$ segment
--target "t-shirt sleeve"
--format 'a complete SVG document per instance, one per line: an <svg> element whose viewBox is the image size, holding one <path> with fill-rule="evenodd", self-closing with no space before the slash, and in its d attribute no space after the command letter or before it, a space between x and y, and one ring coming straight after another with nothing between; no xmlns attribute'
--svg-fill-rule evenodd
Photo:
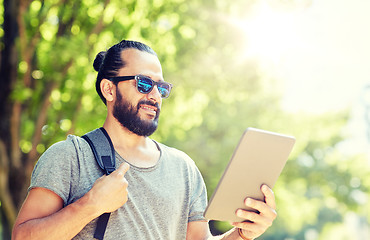
<svg viewBox="0 0 370 240"><path fill-rule="evenodd" d="M191 189L192 187L192 190L190 202L190 210L189 215L188 222L197 221L204 221L206 220L203 215L207 205L207 193L205 184L202 176L200 172L194 163L193 173L192 180L193 178Z"/></svg>
<svg viewBox="0 0 370 240"><path fill-rule="evenodd" d="M37 162L33 170L31 178L31 182L28 191L34 188L39 187L47 189L52 191L62 198L64 202L64 205L67 205L69 195L71 187L72 180L72 170L76 168L75 164L78 164L76 150L75 146L70 137L67 140L59 142L53 145L44 152Z"/></svg>

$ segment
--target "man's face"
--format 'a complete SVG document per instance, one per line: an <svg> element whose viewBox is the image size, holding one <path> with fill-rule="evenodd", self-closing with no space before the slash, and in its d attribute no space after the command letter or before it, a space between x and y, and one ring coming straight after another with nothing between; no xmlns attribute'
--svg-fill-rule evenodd
<svg viewBox="0 0 370 240"><path fill-rule="evenodd" d="M162 99L156 86L155 86L151 92L147 94L143 94L137 91L135 79L117 83L115 103L113 105L113 115L122 126L135 134L142 136L149 136L157 129ZM117 76L124 76L143 75L149 77L155 81L162 81L163 79L161 66L157 57L149 53L140 51L135 49L129 49L123 51L121 55L126 64L124 68L121 68Z"/></svg>
<svg viewBox="0 0 370 240"><path fill-rule="evenodd" d="M129 101L125 100L118 89L116 89L116 94L117 98L113 108L113 116L119 121L122 126L126 128L130 131L140 136L149 136L154 133L158 126L158 120L160 112L160 108L158 103L154 103L150 101L146 100L140 100L137 105L132 105ZM155 117L151 120L140 119L139 110L145 105L149 105L154 107L157 109Z"/></svg>

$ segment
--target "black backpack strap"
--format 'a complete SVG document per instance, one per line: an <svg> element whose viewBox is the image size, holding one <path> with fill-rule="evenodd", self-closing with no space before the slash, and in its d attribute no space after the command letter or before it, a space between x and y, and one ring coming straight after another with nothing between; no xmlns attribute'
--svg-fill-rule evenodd
<svg viewBox="0 0 370 240"><path fill-rule="evenodd" d="M99 240L103 240L105 232L110 215L110 213L105 213L100 216L99 217L97 222L97 226L95 230L94 237L94 238Z"/></svg>
<svg viewBox="0 0 370 240"><path fill-rule="evenodd" d="M116 167L115 160L115 151L111 140L108 134L105 129L102 127L92 131L82 136L83 140L84 138L90 146L97 162L100 167L107 176L114 171ZM94 234L94 238L101 240L103 240L105 232L110 215L110 213L103 213L99 218L97 222L97 226Z"/></svg>
<svg viewBox="0 0 370 240"><path fill-rule="evenodd" d="M90 146L92 150L98 164L105 174L109 175L111 173L116 169L115 158L115 151L111 140L108 134L105 129L102 127L100 128L92 131L82 136L88 143Z"/></svg>

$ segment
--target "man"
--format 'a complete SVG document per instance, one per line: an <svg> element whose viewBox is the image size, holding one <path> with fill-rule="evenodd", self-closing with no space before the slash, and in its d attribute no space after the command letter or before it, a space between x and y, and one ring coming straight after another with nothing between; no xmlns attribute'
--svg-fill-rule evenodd
<svg viewBox="0 0 370 240"><path fill-rule="evenodd" d="M13 230L13 239L92 239L97 217L104 213L112 213L103 239L166 239L173 240L188 239L192 240L215 239L254 239L266 231L276 217L274 196L272 190L264 185L261 189L265 196L265 202L246 198L246 205L258 210L259 214L240 209L236 211L237 215L247 221L232 224L236 227L223 235L215 237L211 236L207 222L203 215L207 202L205 185L201 176L193 161L184 153L151 140L148 136L156 130L163 97L167 98L171 90L171 85L164 82L160 63L154 51L142 43L131 41L123 41L111 47L107 52L98 53L93 66L98 72L96 87L98 93L107 107L107 116L103 126L109 135L116 151L116 161L118 169L108 176L104 175L95 160L89 145L80 137L68 136L67 140L55 144L42 155L34 169L28 195L20 211Z"/></svg>

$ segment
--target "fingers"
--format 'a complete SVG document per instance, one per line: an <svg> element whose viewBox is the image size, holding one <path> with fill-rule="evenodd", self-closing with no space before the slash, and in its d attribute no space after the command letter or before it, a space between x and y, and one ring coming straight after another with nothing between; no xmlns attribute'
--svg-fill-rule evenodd
<svg viewBox="0 0 370 240"><path fill-rule="evenodd" d="M247 237L254 238L260 236L264 232L270 227L277 216L275 199L273 191L265 184L261 186L261 190L265 197L265 201L256 200L251 198L245 198L245 205L249 208L256 210L257 212L245 210L246 209L238 209L235 214L240 218L245 220L242 222L236 222L232 223L232 225L243 230Z"/></svg>
<svg viewBox="0 0 370 240"><path fill-rule="evenodd" d="M271 225L273 221L267 220L269 219L263 220L263 218L256 213L250 212L243 210L239 213L236 214L240 217L242 217L256 220L254 221L248 221L248 220L241 222L235 222L231 224L235 227L242 229L243 233L243 235L247 237L249 239L254 239L259 236L263 234Z"/></svg>
<svg viewBox="0 0 370 240"><path fill-rule="evenodd" d="M238 222L232 223L232 225L243 230L247 237L251 237L253 239L261 235L271 226L277 215L275 210L269 206L264 202L257 200L252 199L248 197L245 202L246 206L254 209L259 212L248 211L243 209L238 209L235 214L240 218L245 220L242 222Z"/></svg>
<svg viewBox="0 0 370 240"><path fill-rule="evenodd" d="M120 167L116 170L123 173L124 174L129 170L130 166L128 163L124 162L119 166Z"/></svg>
<svg viewBox="0 0 370 240"><path fill-rule="evenodd" d="M89 199L92 199L94 206L97 206L98 212L100 214L107 212L112 212L116 210L127 202L128 198L128 182L125 177L126 172L129 170L129 163L122 163L114 172L109 175L104 175L98 179L97 179L92 188L89 192Z"/></svg>
<svg viewBox="0 0 370 240"><path fill-rule="evenodd" d="M265 232L266 228L263 227L263 226L248 222L238 222L236 223L232 223L232 224L234 227L243 229L244 234L245 236L250 238L253 239L261 235Z"/></svg>
<svg viewBox="0 0 370 240"><path fill-rule="evenodd" d="M245 205L248 207L252 208L260 212L261 215L264 215L270 218L275 219L277 214L276 213L276 206L275 197L273 191L265 184L261 186L261 190L265 197L265 202L257 200L251 198L247 198L245 201Z"/></svg>
<svg viewBox="0 0 370 240"><path fill-rule="evenodd" d="M258 211L259 213L260 214L256 213L255 214L274 220L277 216L276 210L268 205L267 203L257 200L251 198L247 198L245 201L245 205L250 208L252 208ZM273 205L275 205L275 201L273 199ZM248 219L249 220L253 221L254 220Z"/></svg>
<svg viewBox="0 0 370 240"><path fill-rule="evenodd" d="M274 209L276 209L275 197L273 191L268 186L264 184L264 185L261 186L261 190L265 196L265 201L268 206Z"/></svg>
<svg viewBox="0 0 370 240"><path fill-rule="evenodd" d="M114 173L120 176L124 176L127 171L129 170L130 166L128 163L124 162L112 173Z"/></svg>
<svg viewBox="0 0 370 240"><path fill-rule="evenodd" d="M246 220L248 223L248 221L251 223L256 223L253 225L259 225L267 227L269 227L271 226L273 221L275 218L273 218L266 216L253 212L240 209L238 209L236 213L237 216L241 218ZM243 223L245 223L244 221Z"/></svg>

